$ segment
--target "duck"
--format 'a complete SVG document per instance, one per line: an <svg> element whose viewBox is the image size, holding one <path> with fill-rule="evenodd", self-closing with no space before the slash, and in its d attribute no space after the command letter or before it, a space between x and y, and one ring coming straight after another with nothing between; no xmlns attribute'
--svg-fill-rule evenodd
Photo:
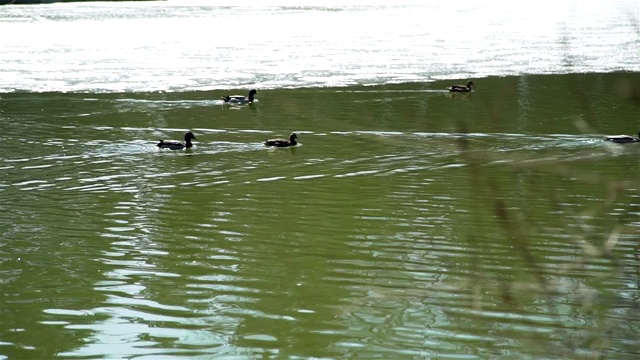
<svg viewBox="0 0 640 360"><path fill-rule="evenodd" d="M265 140L263 144L267 146L274 147L288 147L297 145L296 139L298 139L298 137L296 133L291 133L289 137L289 140L281 138L273 139L269 139Z"/></svg>
<svg viewBox="0 0 640 360"><path fill-rule="evenodd" d="M639 132L637 137L630 136L626 135L617 135L609 136L605 137L605 140L608 141L616 143L633 143L640 142L640 132Z"/></svg>
<svg viewBox="0 0 640 360"><path fill-rule="evenodd" d="M236 95L231 95L223 96L222 98L225 103L232 104L244 104L251 103L254 101L254 97L257 93L257 90L253 89L249 91L248 96Z"/></svg>
<svg viewBox="0 0 640 360"><path fill-rule="evenodd" d="M451 92L471 92L472 90L472 86L474 86L474 85L473 81L468 81L466 85L454 85L450 87L446 88Z"/></svg>
<svg viewBox="0 0 640 360"><path fill-rule="evenodd" d="M179 150L187 148L191 148L193 145L191 141L193 139L197 139L194 134L190 130L184 134L184 138L185 142L184 143L176 141L158 140L160 141L157 145L159 148L164 149Z"/></svg>

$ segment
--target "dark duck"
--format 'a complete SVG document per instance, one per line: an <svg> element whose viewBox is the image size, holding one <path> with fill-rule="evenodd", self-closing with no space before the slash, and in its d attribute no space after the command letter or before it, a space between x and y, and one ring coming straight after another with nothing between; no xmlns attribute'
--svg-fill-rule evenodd
<svg viewBox="0 0 640 360"><path fill-rule="evenodd" d="M225 103L230 104L246 104L251 103L254 101L256 93L258 92L254 89L253 89L249 91L248 96L236 95L231 95L223 96L222 98Z"/></svg>
<svg viewBox="0 0 640 360"><path fill-rule="evenodd" d="M164 149L179 150L187 148L191 148L193 145L191 141L193 139L197 139L191 131L187 131L184 136L184 143L176 141L161 140L157 145L159 148Z"/></svg>
<svg viewBox="0 0 640 360"><path fill-rule="evenodd" d="M451 92L471 92L474 85L473 81L468 81L466 85L454 85L448 88L447 89Z"/></svg>
<svg viewBox="0 0 640 360"><path fill-rule="evenodd" d="M638 137L636 137L625 135L617 135L609 136L605 137L605 140L608 141L616 143L624 144L625 143L633 143L640 142L640 133L639 131Z"/></svg>
<svg viewBox="0 0 640 360"><path fill-rule="evenodd" d="M296 133L291 133L288 140L280 138L276 139L269 139L264 141L264 145L272 147L288 147L297 145L296 139L298 139L298 137Z"/></svg>

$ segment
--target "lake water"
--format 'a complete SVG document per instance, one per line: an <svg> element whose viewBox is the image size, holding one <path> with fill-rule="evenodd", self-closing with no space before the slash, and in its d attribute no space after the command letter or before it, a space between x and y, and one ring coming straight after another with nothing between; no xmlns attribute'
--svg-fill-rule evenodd
<svg viewBox="0 0 640 360"><path fill-rule="evenodd" d="M504 5L500 2L390 3L352 0L321 5L294 1L253 7L212 5L207 1L84 3L0 7L0 142L0 305L0 359L186 358L441 359L557 359L580 358L637 359L640 350L640 144L618 145L603 141L604 134L636 134L640 129L640 5L636 2L566 2ZM189 129L198 137L193 148L182 151L158 150L157 139L179 139ZM263 148L262 140L296 131L301 143L292 149ZM246 92L258 88L257 103L243 106L224 106L221 95ZM445 87L473 79L477 89L472 94L450 94Z"/></svg>
<svg viewBox="0 0 640 360"><path fill-rule="evenodd" d="M270 89L384 84L516 75L625 71L639 71L640 6L636 1L583 3L562 1L546 7L534 2L506 4L502 2L440 2L406 1L390 6L388 1L329 1L323 6L312 5L314 1L286 1L267 6L219 6L207 1L175 1L166 2L80 3L3 7L0 16L1 45L0 60L3 64L0 91L114 92L119 91L180 91L248 88Z"/></svg>

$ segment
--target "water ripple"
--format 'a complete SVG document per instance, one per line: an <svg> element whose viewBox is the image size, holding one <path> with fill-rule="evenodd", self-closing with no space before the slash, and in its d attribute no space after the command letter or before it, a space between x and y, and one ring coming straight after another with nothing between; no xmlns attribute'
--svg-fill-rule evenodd
<svg viewBox="0 0 640 360"><path fill-rule="evenodd" d="M335 90L262 92L272 98L253 108L228 109L197 100L212 93L91 95L97 101L78 94L11 94L1 110L10 117L25 115L27 129L21 146L0 156L2 194L0 276L7 325L0 329L4 351L14 357L51 357L52 351L65 357L282 357L289 358L507 357L512 356L562 358L598 352L589 339L606 339L612 352L631 358L637 327L637 236L638 222L637 147L608 146L599 135L572 134L559 123L546 134L537 124L547 113L523 123L483 116L480 108L494 101L489 90L458 99L433 92L414 96L403 93L399 104L380 89L362 89L336 94ZM161 151L155 147L156 137L177 138L188 128L197 133L196 147L183 151ZM260 145L265 136L283 136L292 131L301 133L301 147L272 149ZM38 119L32 119L32 101L49 110ZM454 118L461 114L473 120L469 133ZM607 76L583 75L580 80L606 84ZM626 100L593 106L616 110ZM14 121L4 123L11 134L21 129ZM584 111L561 106L556 113ZM499 90L514 79L498 79ZM540 82L553 84L557 76Z"/></svg>
<svg viewBox="0 0 640 360"><path fill-rule="evenodd" d="M613 6L558 5L552 16L530 3L515 11L493 3L487 3L470 9L458 3L444 4L419 3L386 5L372 4L341 4L328 11L322 6L299 6L231 7L200 3L190 4L167 1L153 5L123 4L115 8L99 3L78 4L72 11L61 3L39 8L9 7L0 16L5 32L21 35L5 39L0 60L17 65L6 71L1 92L25 91L36 92L150 92L206 90L247 88L247 84L260 89L287 88L318 88L397 83L428 83L436 79L458 79L531 74L591 73L619 71L639 71L635 56L637 28L631 14L638 14L634 2L620 2ZM248 43L222 37L212 43L207 34L222 33L240 23L254 23L265 15L272 19L272 26L264 28ZM131 112L147 109L166 111L193 105L183 102L123 98L119 100L124 111ZM106 34L115 29L122 32L117 41L105 36L93 41L63 35L81 32L87 21L92 21L97 34ZM474 33L469 33L465 27L451 28L449 23L474 23ZM131 36L139 28L148 29L155 37ZM213 100L193 100L199 107L216 105ZM155 59L159 53L166 55L149 67L147 59ZM306 51L305 44L314 44L313 51ZM26 24L34 31L22 31ZM206 31L189 31L185 29L206 29ZM298 50L292 58L291 47ZM331 55L318 58L318 53ZM327 23L335 25L327 30ZM298 29L293 33L285 29Z"/></svg>

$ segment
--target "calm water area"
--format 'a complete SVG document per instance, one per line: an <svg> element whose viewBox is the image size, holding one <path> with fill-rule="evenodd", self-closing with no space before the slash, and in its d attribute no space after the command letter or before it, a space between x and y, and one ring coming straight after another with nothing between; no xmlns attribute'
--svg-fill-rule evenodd
<svg viewBox="0 0 640 360"><path fill-rule="evenodd" d="M637 359L640 355L640 143L621 145L602 140L608 134L636 135L640 129L640 5L636 2L561 2L507 6L500 2L329 2L323 5L291 1L253 7L178 0L165 2L56 4L0 7L0 174L0 359ZM179 139L189 129L198 137L193 148L177 151L157 149L158 139ZM220 96L254 89L258 102L228 107ZM298 133L299 146L280 149L265 148L263 139ZM451 94L445 87L472 79L476 86L471 94Z"/></svg>

